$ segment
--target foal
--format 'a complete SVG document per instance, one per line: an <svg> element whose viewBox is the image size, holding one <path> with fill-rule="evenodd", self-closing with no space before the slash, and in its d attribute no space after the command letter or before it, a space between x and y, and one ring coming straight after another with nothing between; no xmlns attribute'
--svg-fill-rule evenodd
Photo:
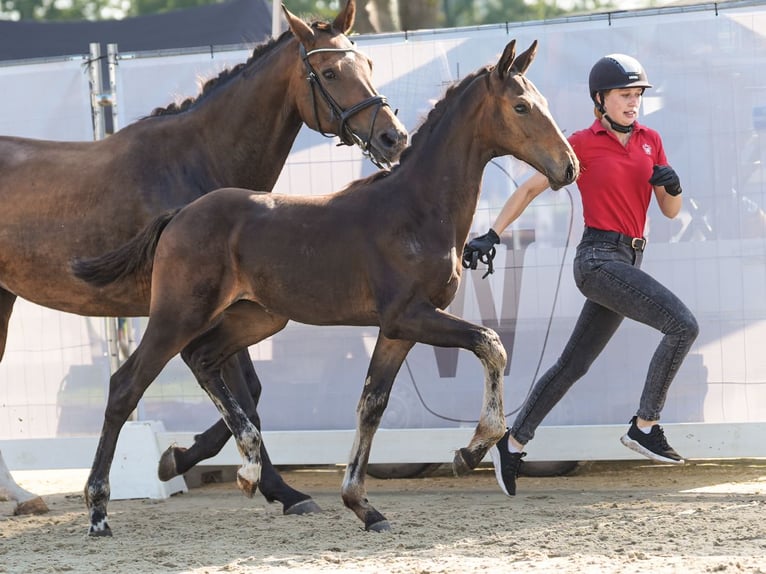
<svg viewBox="0 0 766 574"><path fill-rule="evenodd" d="M389 521L367 501L364 479L372 441L386 406L396 374L415 342L471 350L485 368L484 398L479 422L469 445L455 453L454 468L459 475L475 467L505 431L502 392L506 353L496 332L444 312L454 296L462 273L461 256L478 200L483 169L491 158L511 153L546 175L555 189L575 181L579 168L576 156L549 113L547 102L524 74L536 54L537 42L516 58L514 40L507 45L496 66L481 69L448 91L420 128L395 169L356 182L340 192L323 196L270 195L237 188L218 189L179 211L162 216L140 236L107 257L73 263L75 275L99 286L119 281L146 289L151 281L151 306L148 326L137 350L112 377L106 419L123 420L166 363L181 350L236 438L244 462L238 473L239 488L251 496L258 486L261 463L259 456L261 435L222 380L220 367L229 356L280 331L291 320L314 325L377 325L380 329L357 410L357 433L342 487L342 499L370 531L389 530ZM102 486L114 453L117 433L103 434L86 489L92 531L106 525L106 499Z"/></svg>

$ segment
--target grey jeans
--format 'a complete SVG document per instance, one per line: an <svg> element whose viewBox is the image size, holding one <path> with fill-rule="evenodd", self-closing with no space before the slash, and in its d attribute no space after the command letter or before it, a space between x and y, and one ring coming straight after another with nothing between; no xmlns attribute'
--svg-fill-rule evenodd
<svg viewBox="0 0 766 574"><path fill-rule="evenodd" d="M625 317L651 326L664 334L651 360L636 416L649 421L659 420L669 386L698 334L698 325L694 316L679 298L640 268L643 252L635 250L630 246L630 239L615 233L586 228L574 259L574 274L576 285L587 299L564 350L554 365L538 380L517 416L511 429L512 436L523 445L533 438L536 428L576 381L585 375L592 363L605 347Z"/></svg>

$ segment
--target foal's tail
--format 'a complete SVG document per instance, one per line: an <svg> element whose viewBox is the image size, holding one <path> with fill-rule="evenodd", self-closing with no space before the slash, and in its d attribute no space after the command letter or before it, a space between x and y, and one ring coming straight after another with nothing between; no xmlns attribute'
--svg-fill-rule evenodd
<svg viewBox="0 0 766 574"><path fill-rule="evenodd" d="M149 283L152 271L154 255L162 232L180 209L175 209L162 214L149 223L138 235L134 236L131 240L115 250L94 258L74 259L70 264L73 274L78 278L97 287L103 287L130 277Z"/></svg>

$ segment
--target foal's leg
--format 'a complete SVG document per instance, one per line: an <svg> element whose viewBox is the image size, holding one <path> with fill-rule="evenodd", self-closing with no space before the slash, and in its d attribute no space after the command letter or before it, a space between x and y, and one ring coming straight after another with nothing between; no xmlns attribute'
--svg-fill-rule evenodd
<svg viewBox="0 0 766 574"><path fill-rule="evenodd" d="M198 375L200 381L211 381L215 390L218 385L215 379L221 377L215 367L223 362L230 365L232 359L225 360L234 353L242 360L242 349L268 337L282 329L288 320L266 312L262 307L252 303L240 302L227 310L222 319L214 328L187 347L183 352L184 359ZM264 465L265 474L261 478L261 489L267 499L271 501L276 494L282 495L284 513L300 514L320 511L319 507L306 495L292 489L284 483L269 461L268 465ZM253 425L260 431L260 422L251 388L238 384L232 384L232 379L224 378L233 398L243 410ZM268 460L268 454L260 441L260 455ZM248 495L252 495L254 488L249 492L246 483L240 482L240 486ZM235 437L241 440L238 433L250 432L245 429L233 430ZM249 356L245 351L247 364L253 366ZM239 383L242 379L235 379Z"/></svg>
<svg viewBox="0 0 766 574"><path fill-rule="evenodd" d="M165 481L186 472L201 461L216 455L232 435L222 418L215 423L202 433L194 436L194 445L188 448L171 445L163 454L160 461L158 472L160 479ZM294 489L284 481L271 462L264 443L261 442L261 458L262 464L260 489L265 498L270 502L278 501L283 504L283 514L302 514L322 511L320 507L308 495ZM244 349L223 364L223 377L229 387L245 382L254 406L253 413L250 418L259 430L262 428L256 409L261 393L261 384L254 369L248 350ZM183 357L189 356L182 353Z"/></svg>
<svg viewBox="0 0 766 574"><path fill-rule="evenodd" d="M84 492L90 520L89 536L111 536L112 532L107 520L107 507L110 495L109 475L120 431L148 387L171 358L180 351L185 342L173 338L170 332L156 334L151 318L146 332L135 352L127 360L111 377L108 397L101 434Z"/></svg>
<svg viewBox="0 0 766 574"><path fill-rule="evenodd" d="M357 515L365 524L365 529L379 532L391 530L387 519L371 505L367 499L365 484L366 471L374 435L386 408L395 378L404 360L414 344L412 341L387 339L381 334L378 338L371 360L361 397L357 409L357 429L352 450L351 458L346 470L342 486L342 498L345 505Z"/></svg>
<svg viewBox="0 0 766 574"><path fill-rule="evenodd" d="M443 311L424 304L410 307L393 318L384 318L382 322L382 332L387 336L406 339L441 347L458 347L472 351L482 362L485 372L483 402L479 420L473 436L467 447L459 449L454 455L453 470L456 475L462 475L467 473L478 465L492 446L501 438L505 431L505 419L503 411L503 393L504 371L507 359L506 353L498 334L491 329L473 324Z"/></svg>

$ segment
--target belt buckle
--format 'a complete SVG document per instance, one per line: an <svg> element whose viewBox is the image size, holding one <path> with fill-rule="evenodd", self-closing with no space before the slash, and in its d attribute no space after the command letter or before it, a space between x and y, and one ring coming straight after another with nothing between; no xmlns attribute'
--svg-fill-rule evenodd
<svg viewBox="0 0 766 574"><path fill-rule="evenodd" d="M635 251L639 251L643 252L646 244L646 239L636 237L638 238L632 238L631 241L631 246Z"/></svg>

